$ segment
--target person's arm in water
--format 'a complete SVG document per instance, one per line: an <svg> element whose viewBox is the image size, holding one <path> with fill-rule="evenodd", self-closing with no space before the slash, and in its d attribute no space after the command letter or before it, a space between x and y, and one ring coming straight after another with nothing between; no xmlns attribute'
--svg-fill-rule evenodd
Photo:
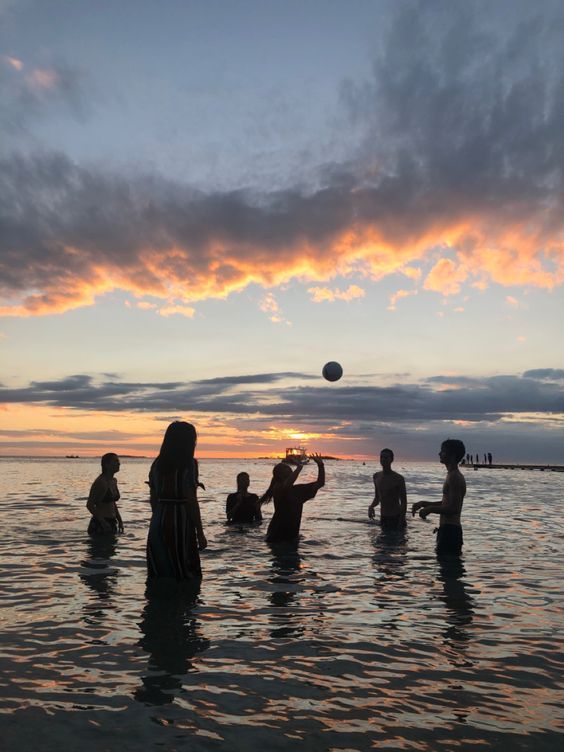
<svg viewBox="0 0 564 752"><path fill-rule="evenodd" d="M226 506L226 515L228 522L232 521L235 514L240 505L240 501L236 499L234 501L233 496L236 494L230 494L227 501Z"/></svg>
<svg viewBox="0 0 564 752"><path fill-rule="evenodd" d="M260 500L258 496L257 496L255 504L254 521L258 522L262 522L263 520L261 509Z"/></svg>
<svg viewBox="0 0 564 752"><path fill-rule="evenodd" d="M103 476L99 476L92 485L90 491L86 506L91 515L99 522L104 531L111 531L111 526L100 511L99 506L106 494L108 489L107 483Z"/></svg>
<svg viewBox="0 0 564 752"><path fill-rule="evenodd" d="M400 492L399 496L400 500L400 514L405 518L407 511L407 497L405 479L402 477L400 485Z"/></svg>
<svg viewBox="0 0 564 752"><path fill-rule="evenodd" d="M207 546L207 540L203 530L203 528L199 503L197 499L196 488L190 488L188 491L188 501L189 501L193 516L192 518L195 526L198 544L198 548L203 551Z"/></svg>
<svg viewBox="0 0 564 752"><path fill-rule="evenodd" d="M375 509L380 502L378 487L376 479L377 477L377 473L373 474L373 478L375 489L375 493L374 498L372 502L368 508L368 515L370 519L375 519Z"/></svg>
<svg viewBox="0 0 564 752"><path fill-rule="evenodd" d="M118 529L120 533L124 532L124 526L122 518L118 508L117 503L114 502L115 514L116 519L118 523Z"/></svg>

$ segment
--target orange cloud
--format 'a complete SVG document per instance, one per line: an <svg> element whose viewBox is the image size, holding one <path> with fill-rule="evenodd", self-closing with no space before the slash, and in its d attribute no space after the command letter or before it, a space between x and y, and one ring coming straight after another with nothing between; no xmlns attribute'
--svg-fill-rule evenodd
<svg viewBox="0 0 564 752"><path fill-rule="evenodd" d="M463 203L448 212L427 197L422 206L413 208L414 220L406 221L407 208L398 201L383 213L380 206L385 188L341 190L327 206L325 193L273 196L263 205L252 205L244 195L194 195L181 186L164 183L153 188L102 175L95 176L59 157L35 165L9 162L6 216L13 218L10 240L4 240L0 274L0 315L31 316L58 313L94 303L98 297L113 290L123 290L140 299L146 296L163 301L165 310L176 307L192 308L197 302L212 298L225 298L254 284L270 289L295 281L307 284L315 302L356 299L365 293L356 283L344 289L328 285L333 280L352 277L375 281L400 273L424 288L447 296L458 293L465 284L483 289L490 284L551 288L564 283L564 237L560 226L546 227L544 214L532 207L498 218L490 206L471 212ZM422 267L434 263L421 284ZM93 206L101 220L93 223L90 217ZM272 308L272 317L284 318Z"/></svg>
<svg viewBox="0 0 564 752"><path fill-rule="evenodd" d="M365 296L365 290L356 285L351 285L345 290L341 290L337 289L333 290L327 287L313 287L308 289L308 291L311 295L312 301L316 303L327 302L333 302L337 300L346 301L361 298Z"/></svg>
<svg viewBox="0 0 564 752"><path fill-rule="evenodd" d="M467 271L462 267L457 265L449 258L443 258L436 263L427 276L424 283L424 289L438 292L444 295L451 295L460 292L462 282L466 280L468 276Z"/></svg>
<svg viewBox="0 0 564 752"><path fill-rule="evenodd" d="M410 290L400 289L390 297L388 308L388 310L392 311L396 310L396 304L400 299L415 295L417 294L417 290Z"/></svg>
<svg viewBox="0 0 564 752"><path fill-rule="evenodd" d="M266 293L259 303L260 310L270 315L269 318L273 323L285 323L291 326L291 322L285 319L281 312L278 304L272 293Z"/></svg>
<svg viewBox="0 0 564 752"><path fill-rule="evenodd" d="M189 318L193 317L195 313L195 309L189 306L174 305L170 305L159 309L158 312L159 316L168 317L172 315L181 315Z"/></svg>
<svg viewBox="0 0 564 752"><path fill-rule="evenodd" d="M23 68L23 62L15 57L9 56L5 55L7 56L3 56L3 60L5 61L7 65L20 72Z"/></svg>
<svg viewBox="0 0 564 752"><path fill-rule="evenodd" d="M42 89L50 89L56 86L59 82L59 75L55 70L43 68L34 68L27 77L27 81L32 87Z"/></svg>

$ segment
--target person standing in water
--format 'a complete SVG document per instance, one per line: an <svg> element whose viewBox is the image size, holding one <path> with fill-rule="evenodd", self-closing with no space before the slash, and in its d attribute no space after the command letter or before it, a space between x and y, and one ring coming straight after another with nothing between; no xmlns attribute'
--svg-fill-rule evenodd
<svg viewBox="0 0 564 752"><path fill-rule="evenodd" d="M412 507L412 516L419 510L419 515L423 520L431 513L440 514L440 523L438 528L436 545L438 554L460 554L463 543L463 537L461 523L461 517L463 501L466 493L466 482L457 465L465 455L465 448L462 441L454 439L448 439L442 443L439 454L440 462L445 465L447 473L442 492L442 500L438 502L416 502Z"/></svg>
<svg viewBox="0 0 564 752"><path fill-rule="evenodd" d="M380 505L380 522L383 529L398 529L406 526L407 497L404 477L390 468L394 459L394 452L390 449L386 448L381 450L380 457L380 463L383 471L377 472L373 475L375 490L374 499L368 508L368 515L370 519L375 519L375 507Z"/></svg>
<svg viewBox="0 0 564 752"><path fill-rule="evenodd" d="M268 526L266 541L270 543L277 543L297 540L299 536L303 507L305 502L315 497L317 491L325 485L325 473L323 461L318 454L312 454L311 458L317 464L318 474L317 480L311 483L294 485L295 481L303 469L303 463L299 464L294 470L285 462L278 463L273 469L272 479L269 488L260 500L261 505L270 501L274 500L274 514Z"/></svg>
<svg viewBox="0 0 564 752"><path fill-rule="evenodd" d="M93 535L108 533L123 532L124 528L122 519L116 503L120 497L117 481L114 475L120 470L120 459L115 453L105 453L101 459L101 465L102 473L96 478L91 487L86 506L92 516L88 528L88 534Z"/></svg>
<svg viewBox="0 0 564 752"><path fill-rule="evenodd" d="M262 517L258 495L248 492L250 478L248 473L244 472L240 472L237 476L237 492L229 494L226 503L226 514L228 523L245 523L262 522Z"/></svg>
<svg viewBox="0 0 564 752"><path fill-rule="evenodd" d="M152 513L147 542L147 565L149 577L166 577L181 580L194 580L202 577L199 551L207 547L207 541L204 534L196 492L198 484L197 464L194 458L197 436L195 426L182 421L175 421L168 426L164 436L159 455L152 464L149 476L150 497Z"/></svg>

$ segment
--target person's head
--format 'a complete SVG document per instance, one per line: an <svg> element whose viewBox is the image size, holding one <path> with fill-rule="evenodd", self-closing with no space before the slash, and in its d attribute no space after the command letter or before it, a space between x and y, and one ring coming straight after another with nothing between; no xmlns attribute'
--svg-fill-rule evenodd
<svg viewBox="0 0 564 752"><path fill-rule="evenodd" d="M101 464L102 472L109 472L114 473L119 471L120 465L120 461L118 455L114 453L107 453L102 456L101 460Z"/></svg>
<svg viewBox="0 0 564 752"><path fill-rule="evenodd" d="M445 465L458 464L465 455L466 451L464 443L460 440L456 439L446 439L441 445L439 456L440 462Z"/></svg>
<svg viewBox="0 0 564 752"><path fill-rule="evenodd" d="M392 463L394 459L394 454L392 450L388 448L383 448L380 453L380 463L384 469L389 469Z"/></svg>
<svg viewBox="0 0 564 752"><path fill-rule="evenodd" d="M250 482L250 478L248 472L240 472L237 476L237 487L238 491L245 492L249 488Z"/></svg>
<svg viewBox="0 0 564 752"><path fill-rule="evenodd" d="M267 490L260 500L261 504L267 503L271 501L278 488L291 476L294 471L292 469L286 462L280 462L273 469L271 482Z"/></svg>
<svg viewBox="0 0 564 752"><path fill-rule="evenodd" d="M175 421L167 427L160 450L158 460L159 464L166 468L185 467L194 458L194 454L197 441L197 435L195 427L191 424L183 421Z"/></svg>
<svg viewBox="0 0 564 752"><path fill-rule="evenodd" d="M274 466L272 474L274 483L278 484L284 482L292 475L293 471L289 464L282 462Z"/></svg>

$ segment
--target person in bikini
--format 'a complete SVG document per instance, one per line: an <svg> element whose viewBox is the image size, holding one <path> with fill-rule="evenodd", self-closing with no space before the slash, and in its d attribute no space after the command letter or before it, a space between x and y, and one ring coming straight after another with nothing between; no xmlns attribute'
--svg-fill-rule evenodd
<svg viewBox="0 0 564 752"><path fill-rule="evenodd" d="M106 453L101 459L102 473L96 478L91 487L86 506L92 516L88 528L88 534L93 535L108 533L123 532L124 528L122 519L116 503L120 497L117 481L114 475L120 470L120 459L115 453Z"/></svg>
<svg viewBox="0 0 564 752"><path fill-rule="evenodd" d="M463 537L461 523L461 517L463 501L466 493L466 482L458 467L459 463L465 455L465 447L462 441L455 439L448 439L442 443L439 454L440 462L445 465L447 473L442 492L442 500L438 502L416 502L412 507L412 516L417 512L423 520L431 513L441 514L436 543L437 554L460 554L463 543Z"/></svg>
<svg viewBox="0 0 564 752"><path fill-rule="evenodd" d="M375 507L380 505L380 522L383 529L402 529L406 524L407 498L405 481L403 476L390 469L395 456L391 449L385 448L380 452L380 463L382 467L382 471L375 473L373 477L375 489L374 499L368 508L368 515L370 519L375 519Z"/></svg>

